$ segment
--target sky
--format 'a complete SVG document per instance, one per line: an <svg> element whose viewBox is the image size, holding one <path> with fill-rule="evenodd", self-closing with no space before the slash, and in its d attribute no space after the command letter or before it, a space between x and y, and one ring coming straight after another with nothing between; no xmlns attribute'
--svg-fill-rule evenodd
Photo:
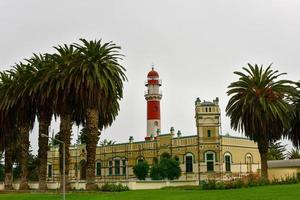
<svg viewBox="0 0 300 200"><path fill-rule="evenodd" d="M194 102L198 96L202 100L211 101L219 96L222 115L222 134L229 133L236 136L243 136L230 128L230 119L226 117L225 108L229 98L226 94L227 86L238 78L233 72L239 71L249 63L267 66L273 62L273 69L288 73L284 78L294 80L299 80L300 68L300 1L294 0L211 0L207 1L199 0L106 0L87 0L83 1L75 0L28 0L24 1L16 0L0 0L0 70L7 70L15 63L31 57L32 53L49 53L54 52L52 47L61 44L79 42L79 38L91 39L100 39L104 42L112 41L122 47L121 53L126 55L121 63L126 69L128 80L124 86L124 97L121 102L120 112L112 126L102 131L100 140L107 139L127 143L129 136L133 136L135 141L142 141L146 135L146 102L144 98L145 87L144 82L153 62L162 80L161 120L162 128L162 133L168 133L171 126L181 131L183 135L196 135L196 129L194 114ZM31 146L36 154L38 129L36 124L30 135ZM51 132L58 132L59 120L51 123ZM80 128L73 126L73 141L75 141Z"/></svg>

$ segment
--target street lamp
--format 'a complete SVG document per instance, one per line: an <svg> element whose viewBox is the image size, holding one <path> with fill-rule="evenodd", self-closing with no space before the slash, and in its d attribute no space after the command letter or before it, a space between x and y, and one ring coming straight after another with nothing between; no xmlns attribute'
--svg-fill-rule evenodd
<svg viewBox="0 0 300 200"><path fill-rule="evenodd" d="M65 144L64 142L53 137L49 137L48 135L42 134L40 135L43 137L50 138L52 140L57 141L57 142L62 144L63 146L63 189L62 187L63 191L63 200L67 199L64 197L66 196L65 193L65 184L66 186L65 181Z"/></svg>

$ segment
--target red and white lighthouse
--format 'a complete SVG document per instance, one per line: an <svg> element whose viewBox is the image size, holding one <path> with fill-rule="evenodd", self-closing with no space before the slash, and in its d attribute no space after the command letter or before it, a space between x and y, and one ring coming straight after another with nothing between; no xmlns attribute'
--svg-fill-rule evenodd
<svg viewBox="0 0 300 200"><path fill-rule="evenodd" d="M147 102L147 134L145 138L145 140L150 140L156 137L160 131L161 130L160 109L160 101L162 97L162 95L159 89L161 85L161 81L159 78L159 73L155 71L153 67L152 66L152 70L148 73L147 78L145 85L147 87L147 91L145 93L145 98Z"/></svg>

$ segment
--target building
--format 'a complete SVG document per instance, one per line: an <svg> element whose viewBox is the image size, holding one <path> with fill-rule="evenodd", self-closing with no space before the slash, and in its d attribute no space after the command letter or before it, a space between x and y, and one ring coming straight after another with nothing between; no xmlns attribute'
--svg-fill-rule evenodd
<svg viewBox="0 0 300 200"><path fill-rule="evenodd" d="M141 160L145 160L151 165L159 160L161 154L167 152L178 160L182 171L181 180L197 180L214 179L218 178L223 179L243 176L252 173L258 173L260 168L260 156L256 143L245 138L235 137L227 135L221 135L220 130L221 124L220 115L219 98L212 101L201 101L198 97L195 102L195 118L196 134L189 136L183 136L178 129L177 134L172 126L170 132L165 134L160 133L161 128L160 113L160 102L162 95L158 88L162 85L157 72L153 68L147 75L145 98L147 102L147 127L146 136L144 141L135 142L132 136L128 137L130 142L96 147L96 177L97 181L134 179L133 166ZM84 180L86 175L85 170L86 150L84 144L70 147L70 155L71 159L70 163L69 180ZM52 146L48 152L48 181L58 181L60 177L59 166L59 152L57 146Z"/></svg>
<svg viewBox="0 0 300 200"><path fill-rule="evenodd" d="M300 159L291 159L289 160L269 160L268 163L268 170L269 180L273 181L274 180L284 180L288 178L300 176Z"/></svg>

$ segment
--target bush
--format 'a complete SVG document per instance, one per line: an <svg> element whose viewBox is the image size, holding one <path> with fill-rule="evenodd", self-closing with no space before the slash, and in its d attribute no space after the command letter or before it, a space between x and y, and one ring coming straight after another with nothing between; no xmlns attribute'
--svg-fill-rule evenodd
<svg viewBox="0 0 300 200"><path fill-rule="evenodd" d="M207 182L205 182L201 185L202 189L207 190L213 190L217 188L217 182L214 180L210 180Z"/></svg>
<svg viewBox="0 0 300 200"><path fill-rule="evenodd" d="M181 174L181 170L179 164L179 162L174 159L170 158L162 158L159 164L160 175L162 178L166 178L170 180L173 180L179 178Z"/></svg>
<svg viewBox="0 0 300 200"><path fill-rule="evenodd" d="M297 179L299 183L300 181L300 172L297 173Z"/></svg>
<svg viewBox="0 0 300 200"><path fill-rule="evenodd" d="M159 180L167 178L167 179L172 180L179 178L181 174L180 163L176 159L171 157L168 153L163 153L160 158L160 162L158 164L154 164L151 169L150 174L151 179L154 180Z"/></svg>
<svg viewBox="0 0 300 200"><path fill-rule="evenodd" d="M108 192L116 192L129 191L129 190L128 186L120 184L119 182L119 184L109 183L105 183L100 189L101 191Z"/></svg>
<svg viewBox="0 0 300 200"><path fill-rule="evenodd" d="M133 167L133 171L136 177L140 180L145 180L146 176L148 175L149 167L148 163L145 161L141 161L143 162L139 162Z"/></svg>
<svg viewBox="0 0 300 200"><path fill-rule="evenodd" d="M154 164L156 165L153 165L150 171L150 176L152 180L161 180L162 178L160 174L160 168L158 164Z"/></svg>

